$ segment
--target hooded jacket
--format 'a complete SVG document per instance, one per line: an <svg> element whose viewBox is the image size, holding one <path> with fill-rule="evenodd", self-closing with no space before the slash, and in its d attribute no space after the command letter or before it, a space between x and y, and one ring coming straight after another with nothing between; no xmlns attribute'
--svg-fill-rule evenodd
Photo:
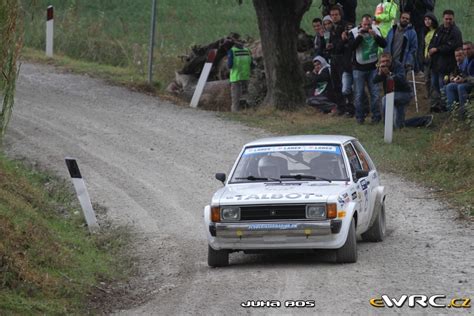
<svg viewBox="0 0 474 316"><path fill-rule="evenodd" d="M403 66L408 65L414 66L416 58L415 58L418 47L417 35L412 25L410 24L404 29L403 36L403 40L402 47L400 55L400 59L398 60ZM390 30L386 38L387 44L383 52L387 52L393 55L393 47L395 36L395 32L397 31L398 25L394 25Z"/></svg>
<svg viewBox="0 0 474 316"><path fill-rule="evenodd" d="M423 41L420 43L418 43L419 48L424 50L423 51L423 59L424 57L423 63L428 65L429 61L428 47L433 36L436 30L439 26L439 25L438 21L436 17L432 12L429 12L425 14L424 18L429 17L427 18L431 18L432 24L431 28L424 27L423 32Z"/></svg>
<svg viewBox="0 0 474 316"><path fill-rule="evenodd" d="M305 88L310 90L310 96L321 95L325 96L331 99L334 97L334 90L330 74L330 66L325 59L321 56L317 56L312 60L321 62L321 67L320 71L316 74L314 72L310 72L307 76L307 83L305 84Z"/></svg>

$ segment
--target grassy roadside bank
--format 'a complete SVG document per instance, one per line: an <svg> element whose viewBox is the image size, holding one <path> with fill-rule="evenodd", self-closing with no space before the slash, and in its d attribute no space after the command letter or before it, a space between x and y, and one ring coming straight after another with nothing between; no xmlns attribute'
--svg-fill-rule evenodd
<svg viewBox="0 0 474 316"><path fill-rule="evenodd" d="M394 133L394 140L392 144L385 144L383 137L383 124L373 125L369 124L359 125L352 119L333 117L318 113L311 108L306 108L294 113L288 113L264 108L255 110L248 110L237 114L229 113L222 114L227 118L238 121L251 126L263 128L274 133L287 135L310 134L339 134L355 136L362 142L374 160L379 169L385 172L391 172L433 188L432 195L418 198L440 198L450 202L461 210L461 214L472 218L474 214L474 142L473 131L467 127L465 123L460 123L445 114L436 115L432 128L405 128ZM407 117L416 116L409 111Z"/></svg>
<svg viewBox="0 0 474 316"><path fill-rule="evenodd" d="M84 314L92 312L99 312L91 301L100 289L101 283L121 279L127 275L128 268L120 253L127 241L127 237L121 230L107 229L94 236L89 235L75 196L67 188L67 183L46 174L32 170L19 163L7 159L0 153L0 314Z"/></svg>

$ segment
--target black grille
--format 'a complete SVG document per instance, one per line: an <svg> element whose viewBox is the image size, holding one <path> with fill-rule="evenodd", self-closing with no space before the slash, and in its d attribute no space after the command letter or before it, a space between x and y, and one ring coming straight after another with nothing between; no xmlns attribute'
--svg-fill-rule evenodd
<svg viewBox="0 0 474 316"><path fill-rule="evenodd" d="M241 220L271 220L294 219L306 219L306 205L263 205L261 206L256 206L240 207L241 211Z"/></svg>

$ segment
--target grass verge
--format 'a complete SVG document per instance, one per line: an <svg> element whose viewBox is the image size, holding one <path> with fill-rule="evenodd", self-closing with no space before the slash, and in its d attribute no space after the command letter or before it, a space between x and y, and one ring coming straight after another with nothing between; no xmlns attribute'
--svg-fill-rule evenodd
<svg viewBox="0 0 474 316"><path fill-rule="evenodd" d="M28 168L17 162L13 162L0 155L0 314L83 314L97 311L89 303L90 299L100 287L100 282L123 279L127 274L128 268L127 260L122 260L120 253L128 241L128 237L122 230L109 228L97 235L89 235L75 196L71 192L67 183L49 175Z"/></svg>
<svg viewBox="0 0 474 316"><path fill-rule="evenodd" d="M472 219L474 212L473 204L474 200L474 147L472 131L465 123L461 123L451 118L441 115L435 117L434 128L405 128L394 133L394 139L392 144L385 144L383 137L384 132L382 124L372 125L368 123L361 125L357 124L354 119L330 116L318 113L313 108L305 108L293 113L283 112L268 108L262 108L255 110L248 110L237 114L231 113L221 114L227 118L239 121L248 125L265 129L276 134L287 135L312 134L338 134L354 136L358 138L366 148L380 170L399 174L410 180L416 181L435 188L433 197L445 198L461 210L461 214ZM415 116L412 112L406 117Z"/></svg>

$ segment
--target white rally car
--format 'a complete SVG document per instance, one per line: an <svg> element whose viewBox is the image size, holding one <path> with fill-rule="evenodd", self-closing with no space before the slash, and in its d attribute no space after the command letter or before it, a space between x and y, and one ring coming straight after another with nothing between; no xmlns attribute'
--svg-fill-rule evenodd
<svg viewBox="0 0 474 316"><path fill-rule="evenodd" d="M208 242L208 264L213 267L229 265L229 253L238 251L251 252L272 249L334 249L336 253L336 261L346 263L357 262L357 235L361 235L363 240L377 242L383 240L385 233L385 196L384 187L380 185L379 175L371 159L357 139L346 136L314 135L267 138L254 141L244 146L227 179L225 174L217 173L215 177L225 185L214 194L210 205L206 206L204 210L205 225Z"/></svg>

